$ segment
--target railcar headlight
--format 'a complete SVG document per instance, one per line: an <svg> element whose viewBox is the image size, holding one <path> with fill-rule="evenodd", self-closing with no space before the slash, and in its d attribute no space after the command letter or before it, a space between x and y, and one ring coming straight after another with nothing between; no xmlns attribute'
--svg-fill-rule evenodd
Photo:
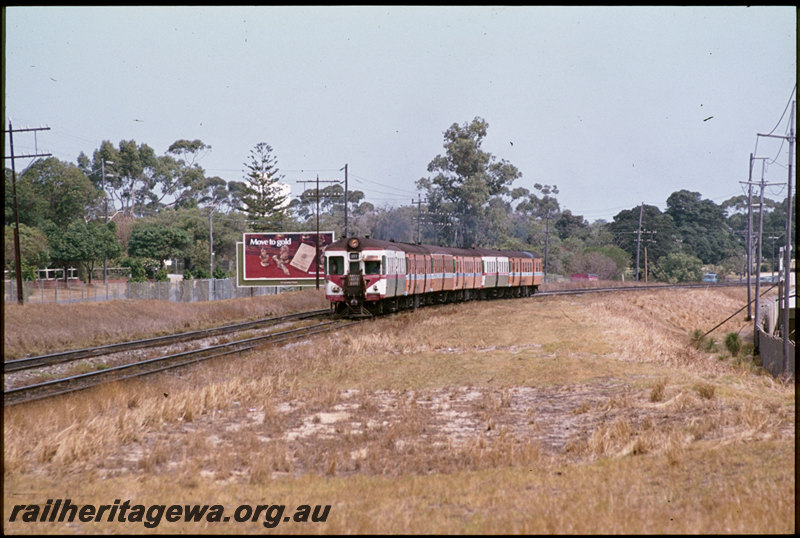
<svg viewBox="0 0 800 538"><path fill-rule="evenodd" d="M355 238L351 238L348 242L348 247L355 250L359 248L360 244L360 243L359 239L354 237Z"/></svg>

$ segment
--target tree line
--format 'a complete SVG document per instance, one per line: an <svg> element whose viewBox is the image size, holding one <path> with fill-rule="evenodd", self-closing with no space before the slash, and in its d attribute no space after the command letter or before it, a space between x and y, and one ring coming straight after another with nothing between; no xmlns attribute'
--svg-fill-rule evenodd
<svg viewBox="0 0 800 538"><path fill-rule="evenodd" d="M207 174L199 163L211 147L199 140L177 140L160 156L149 145L125 139L116 145L106 140L89 156L81 152L74 164L51 158L36 160L16 177L22 273L25 279L36 279L36 269L77 267L81 279L90 282L98 265L130 267L133 280L166 279L165 259L183 260L184 278L224 277L235 260L235 245L243 233L265 231L307 231L316 228L317 210L321 229L343 235L346 212L348 233L381 239L465 247L474 246L533 251L545 259L548 274L595 273L602 279L645 278L672 282L699 280L705 270L725 274L743 274L746 262L747 197L741 194L718 205L695 191L677 190L666 201L666 211L645 204L620 211L611 222L600 220L591 223L558 203L559 185L535 183L532 190L513 185L523 174L511 163L481 149L490 125L481 117L462 124L453 123L444 133L442 150L427 166L428 175L416 181L420 199L400 207L376 207L358 190L346 192L338 182L320 189L318 200L316 186L289 200L272 146L262 141L245 156L241 179L228 180ZM786 201L764 200L761 270L769 271L778 265L770 247L784 243ZM5 169L5 269L14 275L13 228L15 224L11 169ZM752 222L759 222L757 208Z"/></svg>

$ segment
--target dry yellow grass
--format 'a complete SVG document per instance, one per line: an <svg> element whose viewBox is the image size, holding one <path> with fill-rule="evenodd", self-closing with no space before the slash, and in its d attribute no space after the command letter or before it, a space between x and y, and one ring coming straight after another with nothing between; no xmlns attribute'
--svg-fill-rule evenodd
<svg viewBox="0 0 800 538"><path fill-rule="evenodd" d="M195 303L181 303L151 300L118 300L98 303L4 305L4 355L5 361L27 355L35 355L89 346L100 345L132 339L169 334L229 323L327 307L322 290L304 290L271 296Z"/></svg>
<svg viewBox="0 0 800 538"><path fill-rule="evenodd" d="M239 504L332 505L326 523L281 523L274 531L290 533L785 533L795 532L794 388L720 352L706 353L691 346L691 331L710 328L741 306L745 290L657 291L473 303L424 309L366 323L348 331L256 352L154 377L4 410L4 530L16 533L121 533L146 531L138 523L8 523L11 506L68 497L77 503L111 504L117 498L143 504L223 504L231 513ZM161 523L158 532L262 533L261 523ZM744 320L734 317L718 334L743 330Z"/></svg>

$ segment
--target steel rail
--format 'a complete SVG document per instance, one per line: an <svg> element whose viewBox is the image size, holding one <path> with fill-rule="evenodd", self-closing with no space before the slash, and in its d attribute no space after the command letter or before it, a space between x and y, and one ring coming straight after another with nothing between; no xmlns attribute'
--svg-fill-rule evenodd
<svg viewBox="0 0 800 538"><path fill-rule="evenodd" d="M559 290L537 291L532 297L559 295L574 295L588 293L627 291L642 291L664 289L678 289L713 288L729 287L746 285L746 283L731 282L733 283L679 284L662 284L642 285L622 286L616 287L594 288L567 289Z"/></svg>
<svg viewBox="0 0 800 538"><path fill-rule="evenodd" d="M329 314L329 309L320 310L298 313L252 321L237 323L223 326L149 338L61 352L4 361L4 373L9 373L104 355L119 352L171 344L237 332L253 328L281 323L288 321L306 319Z"/></svg>
<svg viewBox="0 0 800 538"><path fill-rule="evenodd" d="M4 406L8 406L77 391L108 383L151 374L195 363L217 357L250 350L261 345L279 343L283 341L300 338L349 326L360 322L325 321L314 326L293 329L207 347L202 349L186 351L95 371L30 385L4 390Z"/></svg>

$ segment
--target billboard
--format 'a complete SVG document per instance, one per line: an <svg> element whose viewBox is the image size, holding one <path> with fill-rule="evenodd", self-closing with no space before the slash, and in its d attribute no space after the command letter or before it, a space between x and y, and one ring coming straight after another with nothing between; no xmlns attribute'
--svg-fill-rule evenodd
<svg viewBox="0 0 800 538"><path fill-rule="evenodd" d="M334 232L319 232L319 255L315 264L317 232L291 232L245 233L241 244L239 265L241 269L240 285L278 285L282 286L305 285L315 285L317 274L324 279L324 249L334 241Z"/></svg>

